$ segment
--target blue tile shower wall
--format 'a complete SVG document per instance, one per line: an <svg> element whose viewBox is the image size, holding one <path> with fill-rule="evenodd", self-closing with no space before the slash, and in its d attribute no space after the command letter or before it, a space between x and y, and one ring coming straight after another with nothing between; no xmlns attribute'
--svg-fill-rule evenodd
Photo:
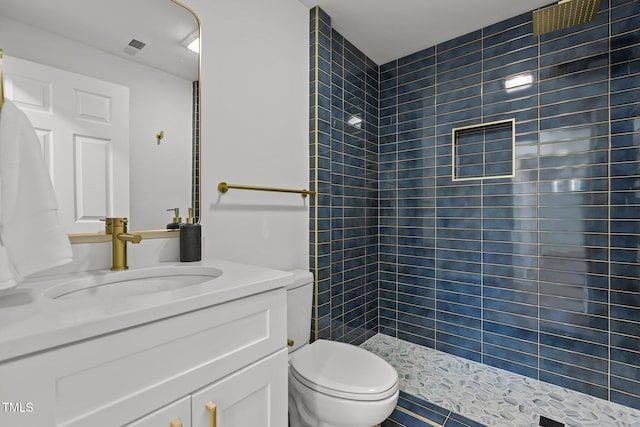
<svg viewBox="0 0 640 427"><path fill-rule="evenodd" d="M377 148L377 184L378 222L378 319L367 318L380 332L640 409L640 144L640 1L603 0L596 21L538 37L532 36L530 12L379 66L378 71L378 111ZM452 128L511 118L516 118L516 177L454 182L451 178L451 134ZM523 74L532 75L533 83L506 91L505 78ZM340 131L330 119L328 133Z"/></svg>
<svg viewBox="0 0 640 427"><path fill-rule="evenodd" d="M317 298L317 337L360 344L377 332L378 272L377 244L378 212L377 144L378 132L377 104L378 76L377 65L330 27L330 17L317 7L311 11L311 47L318 52L318 62L312 57L312 96L317 96L318 111L312 111L311 117L318 120L318 131L311 130L311 161L318 160L317 177L312 166L312 187L317 182L320 193L318 200L318 260L316 269L319 276ZM318 69L317 84L314 76Z"/></svg>

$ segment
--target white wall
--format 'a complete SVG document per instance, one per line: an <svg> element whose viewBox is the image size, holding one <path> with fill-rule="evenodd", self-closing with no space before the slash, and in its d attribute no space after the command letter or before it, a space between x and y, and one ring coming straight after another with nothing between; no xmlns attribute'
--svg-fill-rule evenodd
<svg viewBox="0 0 640 427"><path fill-rule="evenodd" d="M114 56L77 42L0 16L0 45L5 54L120 84L130 88L130 162L132 166L130 176L131 211L129 216L132 229L157 229L164 228L173 215L165 209L176 207L186 216L186 208L190 206L191 176L191 125L192 83L182 78ZM157 145L155 134L164 129L165 137L161 145Z"/></svg>
<svg viewBox="0 0 640 427"><path fill-rule="evenodd" d="M216 188L218 182L293 188L308 188L308 136L309 10L296 0L246 0L241 2L216 0L186 0L185 4L193 9L200 19L202 27L201 49L202 167L201 190L204 258L217 257L281 269L308 268L308 198L305 203L299 195L232 190L221 196Z"/></svg>

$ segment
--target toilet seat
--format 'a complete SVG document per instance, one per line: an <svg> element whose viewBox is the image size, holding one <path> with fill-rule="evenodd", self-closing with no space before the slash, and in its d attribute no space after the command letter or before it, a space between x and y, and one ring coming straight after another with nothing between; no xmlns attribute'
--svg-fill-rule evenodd
<svg viewBox="0 0 640 427"><path fill-rule="evenodd" d="M398 376L396 370L388 363L376 355L353 345L333 341L319 340L301 348L292 355L290 362L290 371L293 377L307 387L327 395L346 399L362 401L373 401L386 399L398 391Z"/></svg>

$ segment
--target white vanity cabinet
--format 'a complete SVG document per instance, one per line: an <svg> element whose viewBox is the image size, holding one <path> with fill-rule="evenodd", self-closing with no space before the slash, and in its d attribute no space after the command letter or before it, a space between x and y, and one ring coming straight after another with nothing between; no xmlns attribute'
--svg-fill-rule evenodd
<svg viewBox="0 0 640 427"><path fill-rule="evenodd" d="M191 400L189 395L175 402L170 404L165 407L143 417L143 418L126 425L125 427L191 427Z"/></svg>
<svg viewBox="0 0 640 427"><path fill-rule="evenodd" d="M113 427L117 426L138 427L205 427L287 426L287 406L286 294L284 287L159 320L46 351L0 363L0 400L8 402L29 403L32 410L28 412L9 412L0 410L0 426L41 427ZM216 404L216 424L211 424L211 415L205 404L210 402Z"/></svg>
<svg viewBox="0 0 640 427"><path fill-rule="evenodd" d="M193 394L191 398L192 406L192 427L258 426L263 427L283 427L287 425L287 414L286 403L284 411L272 409L272 402L280 396L287 396L287 380L281 381L279 367L288 360L288 351L284 349L279 352Z"/></svg>
<svg viewBox="0 0 640 427"><path fill-rule="evenodd" d="M128 427L204 427L219 426L240 427L245 426L280 427L287 425L287 412L274 407L273 402L279 402L287 392L287 382L282 380L280 366L288 360L288 350L282 350L268 357L226 377L194 393L125 426Z"/></svg>

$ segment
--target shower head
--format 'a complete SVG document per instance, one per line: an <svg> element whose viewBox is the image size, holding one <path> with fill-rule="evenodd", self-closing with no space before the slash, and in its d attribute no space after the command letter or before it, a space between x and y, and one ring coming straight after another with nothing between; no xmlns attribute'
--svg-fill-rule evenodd
<svg viewBox="0 0 640 427"><path fill-rule="evenodd" d="M533 12L533 32L536 36L591 21L596 17L599 8L600 0L560 0L558 4L543 8Z"/></svg>

